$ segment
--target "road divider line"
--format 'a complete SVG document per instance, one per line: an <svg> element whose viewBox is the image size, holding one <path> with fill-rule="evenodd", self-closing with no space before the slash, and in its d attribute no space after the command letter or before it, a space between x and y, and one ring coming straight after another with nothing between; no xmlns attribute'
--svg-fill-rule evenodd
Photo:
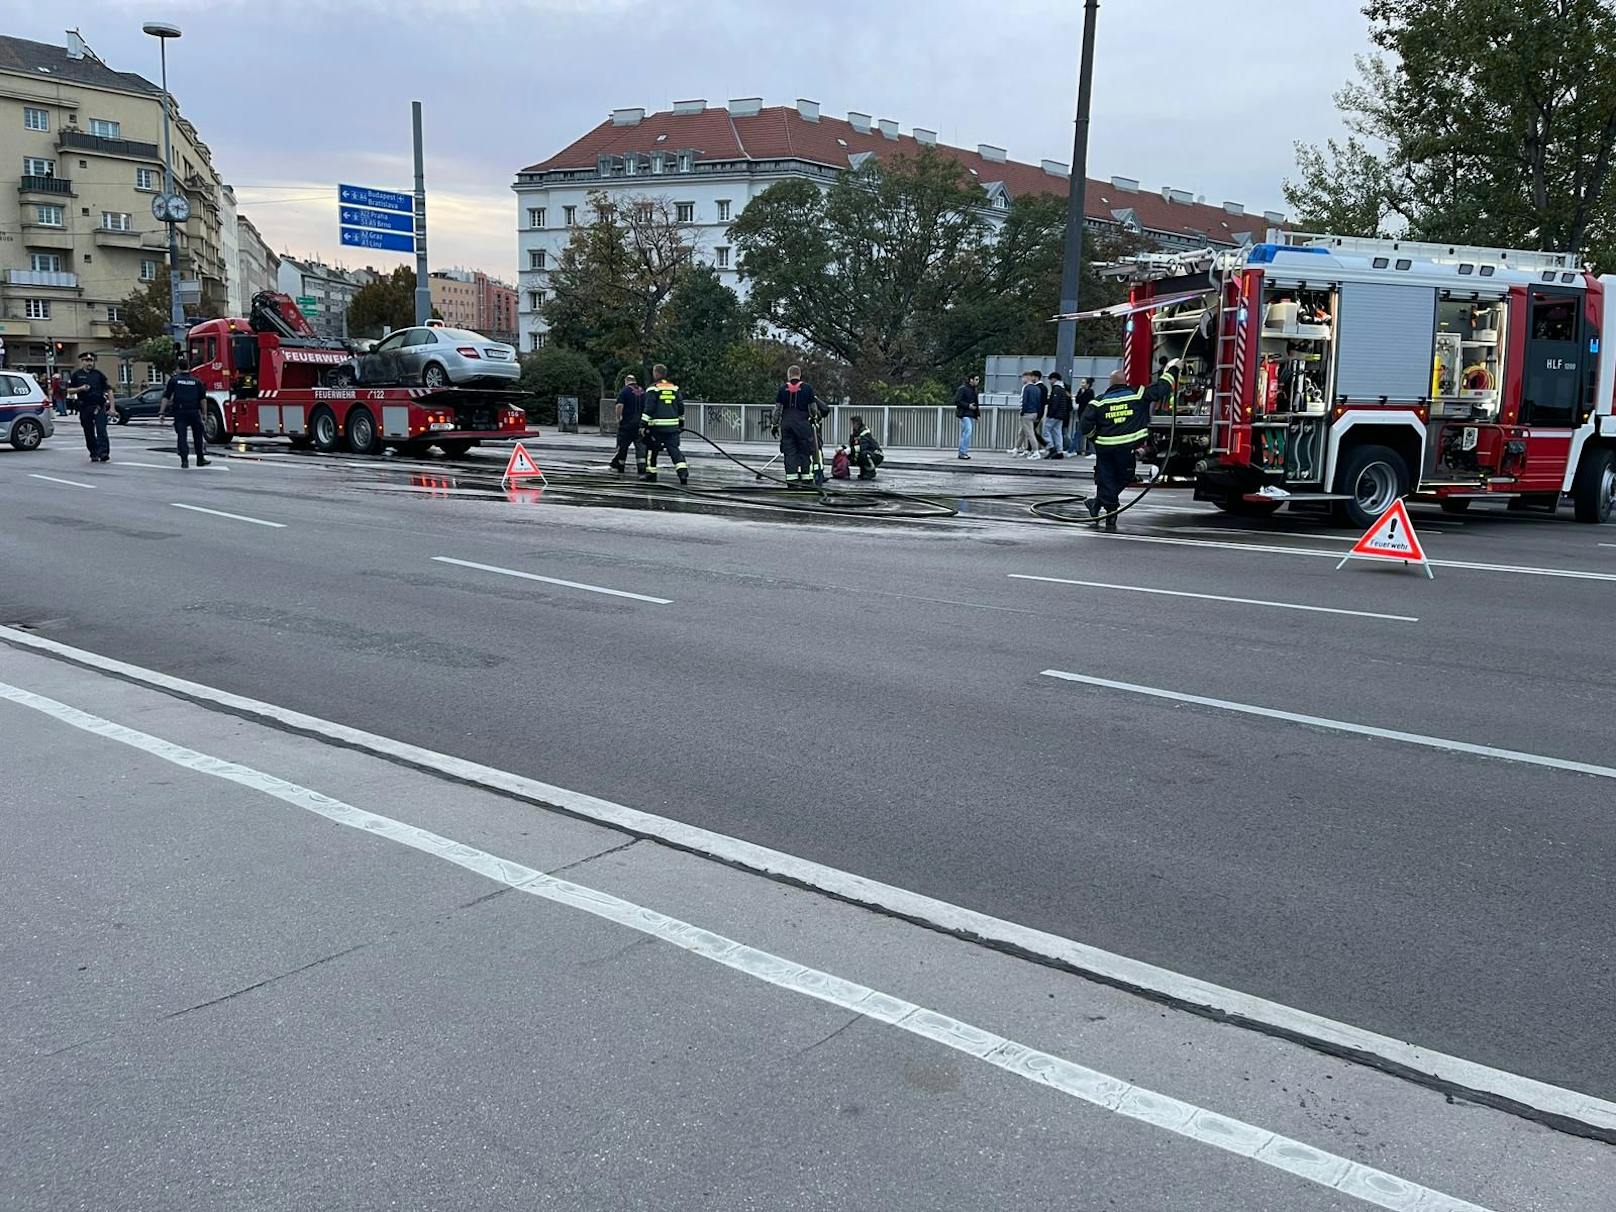
<svg viewBox="0 0 1616 1212"><path fill-rule="evenodd" d="M160 465L121 459L116 461L116 465L121 466L129 466L150 469L167 470L178 469L178 464L166 465Z"/></svg>
<svg viewBox="0 0 1616 1212"><path fill-rule="evenodd" d="M171 503L172 507L256 525L274 528L286 528L286 524L251 517L182 503Z"/></svg>
<svg viewBox="0 0 1616 1212"><path fill-rule="evenodd" d="M1030 959L1225 1022L1257 1030L1580 1135L1616 1144L1616 1102L1487 1066L1249 994L751 842L520 775L181 678L2 625L0 643L42 653L205 705L259 720L291 732L342 745L412 768L467 784L831 896L971 942Z"/></svg>
<svg viewBox="0 0 1616 1212"><path fill-rule="evenodd" d="M1440 750L1616 780L1616 768L1566 759L1309 715L1256 705L1247 704L1047 668L1042 676L1181 703L1271 719Z"/></svg>
<svg viewBox="0 0 1616 1212"><path fill-rule="evenodd" d="M938 1011L735 940L592 887L566 880L441 835L355 806L250 767L214 757L0 681L0 698L190 771L230 782L366 835L379 837L457 866L500 885L629 929L790 993L827 1003L876 1023L894 1027L1090 1105L1301 1178L1377 1207L1435 1212L1488 1212L1481 1206L1257 1126L1030 1047Z"/></svg>
<svg viewBox="0 0 1616 1212"><path fill-rule="evenodd" d="M1380 620L1417 623L1419 617L1329 607L1155 588L1024 574L1007 574L1013 579L1204 600L1218 602L1359 617Z"/></svg>
<svg viewBox="0 0 1616 1212"><path fill-rule="evenodd" d="M63 485L89 489L94 489L96 485L37 473L28 473L31 478Z"/></svg>
<svg viewBox="0 0 1616 1212"><path fill-rule="evenodd" d="M673 600L540 575L527 572L448 557L437 556L431 558L436 562L563 587L655 604L671 604Z"/></svg>

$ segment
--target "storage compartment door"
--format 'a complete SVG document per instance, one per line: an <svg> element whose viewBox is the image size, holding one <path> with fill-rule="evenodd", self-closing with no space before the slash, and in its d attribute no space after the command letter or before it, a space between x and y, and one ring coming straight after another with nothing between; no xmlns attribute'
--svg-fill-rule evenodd
<svg viewBox="0 0 1616 1212"><path fill-rule="evenodd" d="M1341 285L1341 307L1337 330L1338 360L1335 394L1355 402L1374 402L1385 396L1389 402L1410 403L1428 399L1431 395L1436 324L1436 288L1374 283L1347 282Z"/></svg>
<svg viewBox="0 0 1616 1212"><path fill-rule="evenodd" d="M381 410L382 414L382 426L384 435L390 437L408 437L411 407L407 405L384 405Z"/></svg>

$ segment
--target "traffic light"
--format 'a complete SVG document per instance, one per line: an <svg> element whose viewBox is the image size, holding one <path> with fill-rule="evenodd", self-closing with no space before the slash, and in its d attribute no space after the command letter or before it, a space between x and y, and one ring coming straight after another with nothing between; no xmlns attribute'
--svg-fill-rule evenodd
<svg viewBox="0 0 1616 1212"><path fill-rule="evenodd" d="M54 342L54 352L59 359L65 352L65 342L59 340Z"/></svg>

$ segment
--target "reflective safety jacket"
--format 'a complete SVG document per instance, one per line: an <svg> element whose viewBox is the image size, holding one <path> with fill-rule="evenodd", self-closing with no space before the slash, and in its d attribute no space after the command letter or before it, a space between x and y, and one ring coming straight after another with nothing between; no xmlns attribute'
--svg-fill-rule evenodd
<svg viewBox="0 0 1616 1212"><path fill-rule="evenodd" d="M829 411L819 402L811 385L799 379L785 384L777 394L772 424L778 429L804 421L817 425Z"/></svg>
<svg viewBox="0 0 1616 1212"><path fill-rule="evenodd" d="M865 427L849 434L848 442L855 458L862 454L873 454L881 451L880 444L869 427Z"/></svg>
<svg viewBox="0 0 1616 1212"><path fill-rule="evenodd" d="M654 428L677 428L681 425L684 414L684 402L678 385L661 379L646 390L643 399L642 424Z"/></svg>
<svg viewBox="0 0 1616 1212"><path fill-rule="evenodd" d="M1096 446L1132 446L1148 437L1151 405L1158 401L1171 398L1176 386L1176 371L1168 369L1149 387L1113 386L1084 409L1083 428L1085 433L1092 432Z"/></svg>

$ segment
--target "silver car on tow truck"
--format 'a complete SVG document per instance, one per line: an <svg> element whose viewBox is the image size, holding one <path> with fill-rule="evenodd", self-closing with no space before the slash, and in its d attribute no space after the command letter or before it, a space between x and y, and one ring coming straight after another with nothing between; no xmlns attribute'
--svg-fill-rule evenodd
<svg viewBox="0 0 1616 1212"><path fill-rule="evenodd" d="M401 329L379 340L369 351L355 355L338 367L331 378L336 385L453 387L511 385L521 376L516 347L489 339L469 330L434 325Z"/></svg>

